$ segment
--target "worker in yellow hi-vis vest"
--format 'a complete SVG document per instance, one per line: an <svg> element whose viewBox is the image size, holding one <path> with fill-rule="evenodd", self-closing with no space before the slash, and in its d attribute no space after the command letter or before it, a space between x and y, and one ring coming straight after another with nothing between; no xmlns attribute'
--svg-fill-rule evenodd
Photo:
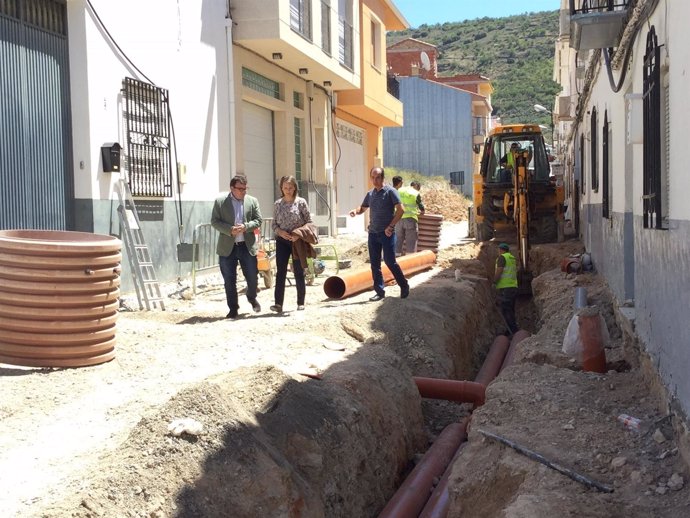
<svg viewBox="0 0 690 518"><path fill-rule="evenodd" d="M498 301L500 305L500 310L508 327L511 335L518 331L515 314L515 304L518 292L517 267L517 262L515 257L511 254L509 245L505 243L499 244L500 255L497 257L495 269L494 280L498 295Z"/></svg>
<svg viewBox="0 0 690 518"><path fill-rule="evenodd" d="M403 206L404 212L402 217L396 225L396 256L400 256L409 253L413 253L417 251L418 232L418 216L424 213L424 208L419 191L420 186L419 182L412 181L409 187L403 187L403 182L401 177L397 176L393 178L393 185L398 191Z"/></svg>

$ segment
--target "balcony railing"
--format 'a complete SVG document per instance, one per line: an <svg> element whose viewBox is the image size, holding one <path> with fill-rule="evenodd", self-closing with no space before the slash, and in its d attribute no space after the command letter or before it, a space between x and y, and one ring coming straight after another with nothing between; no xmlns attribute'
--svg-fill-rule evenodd
<svg viewBox="0 0 690 518"><path fill-rule="evenodd" d="M391 95L397 99L399 99L400 93L399 89L400 85L399 81L392 75L388 75L387 80L387 92Z"/></svg>

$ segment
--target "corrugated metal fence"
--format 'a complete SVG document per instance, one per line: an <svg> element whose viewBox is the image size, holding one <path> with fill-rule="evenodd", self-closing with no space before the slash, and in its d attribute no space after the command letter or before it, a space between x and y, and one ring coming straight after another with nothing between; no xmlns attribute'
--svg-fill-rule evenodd
<svg viewBox="0 0 690 518"><path fill-rule="evenodd" d="M73 227L73 179L71 153L71 135L66 7L64 1L48 0L0 0L0 151L0 229L18 228L63 230Z"/></svg>

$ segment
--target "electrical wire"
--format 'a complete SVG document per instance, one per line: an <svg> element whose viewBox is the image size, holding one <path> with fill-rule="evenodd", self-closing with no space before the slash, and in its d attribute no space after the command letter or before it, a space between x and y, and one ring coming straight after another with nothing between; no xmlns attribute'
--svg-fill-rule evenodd
<svg viewBox="0 0 690 518"><path fill-rule="evenodd" d="M621 74L617 83L613 76L613 69L611 63L612 48L603 49L603 53L610 87L614 93L618 93L622 87L626 77L630 58L631 59L634 43L640 30L658 4L658 0L653 0L649 3L645 4L639 16L635 22L632 30L632 34L625 49L625 53L621 70Z"/></svg>
<svg viewBox="0 0 690 518"><path fill-rule="evenodd" d="M176 140L174 126L174 121L171 110L169 98L166 98L167 114L170 122L171 132L171 142L175 160L175 166L177 185L177 193L176 214L178 222L178 240L182 242L184 227L182 221L181 185L179 171L177 167L178 160ZM122 49L109 31L93 6L90 0L85 0L92 14L97 21L100 27L120 54L135 71L149 83L159 88L145 73L140 70Z"/></svg>
<svg viewBox="0 0 690 518"><path fill-rule="evenodd" d="M314 166L313 149L311 149L310 158L310 171L308 183L311 184L316 194L324 203L328 210L328 221L332 221L332 208L329 203L327 198L324 197L319 191L315 182L313 172ZM310 139L314 137L313 128L312 107L313 97L309 97L309 123ZM329 104L332 104L331 98L326 90L317 85L313 85L323 90L329 100Z"/></svg>

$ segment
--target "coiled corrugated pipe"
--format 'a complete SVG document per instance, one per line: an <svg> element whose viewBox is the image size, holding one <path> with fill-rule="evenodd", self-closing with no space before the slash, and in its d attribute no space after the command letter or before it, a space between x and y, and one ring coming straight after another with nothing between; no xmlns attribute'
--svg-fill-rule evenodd
<svg viewBox="0 0 690 518"><path fill-rule="evenodd" d="M120 281L121 241L115 237L81 232L30 230L2 230L0 236L0 362L17 365L41 367L75 367L96 364L111 360L114 356L115 336Z"/></svg>
<svg viewBox="0 0 690 518"><path fill-rule="evenodd" d="M417 251L430 250L436 253L438 252L443 218L443 215L433 214L424 214L418 216L418 238Z"/></svg>

